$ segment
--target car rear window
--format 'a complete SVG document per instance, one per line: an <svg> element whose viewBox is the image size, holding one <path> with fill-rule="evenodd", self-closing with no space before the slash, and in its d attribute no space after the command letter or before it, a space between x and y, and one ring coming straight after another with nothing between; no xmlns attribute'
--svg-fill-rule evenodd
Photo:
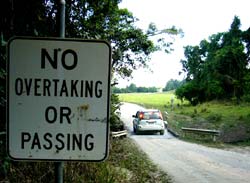
<svg viewBox="0 0 250 183"><path fill-rule="evenodd" d="M155 111L150 111L148 112L143 112L141 116L140 114L141 119L147 119L145 120L154 119L162 119L162 117L160 113L161 112Z"/></svg>

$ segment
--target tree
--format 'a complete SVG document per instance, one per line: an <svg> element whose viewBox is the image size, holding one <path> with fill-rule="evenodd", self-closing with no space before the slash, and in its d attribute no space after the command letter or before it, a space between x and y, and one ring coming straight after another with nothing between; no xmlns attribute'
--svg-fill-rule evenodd
<svg viewBox="0 0 250 183"><path fill-rule="evenodd" d="M166 83L165 89L164 87L163 91L169 91L174 90L181 86L182 85L182 81L179 81L177 80L172 79L170 80Z"/></svg>
<svg viewBox="0 0 250 183"><path fill-rule="evenodd" d="M65 17L66 26L65 37L89 39L103 39L109 41L112 47L112 74L113 76L117 75L121 77L130 77L132 72L139 67L145 67L150 57L150 54L158 50L163 49L167 52L171 51L171 43L165 42L164 37L157 43L155 43L148 37L156 35L176 35L182 31L172 27L161 32L155 27L150 26L148 33L135 26L135 22L138 21L128 9L119 9L118 5L122 0L66 0L66 19ZM35 1L29 0L24 1L14 0L2 0L0 8L0 26L1 44L0 55L1 59L0 68L0 79L2 84L0 90L0 99L1 114L5 114L5 106L6 96L5 92L6 72L6 62L5 43L13 36L28 36L51 37L58 36L57 26L58 22L58 0L39 0ZM5 116L1 116L1 124L5 124ZM111 98L116 104L115 97Z"/></svg>
<svg viewBox="0 0 250 183"><path fill-rule="evenodd" d="M247 61L249 65L250 63L250 28L247 29L249 30L247 30L242 33L243 37L243 41L246 45L246 51Z"/></svg>
<svg viewBox="0 0 250 183"><path fill-rule="evenodd" d="M198 97L198 93L200 92L198 87L194 84L196 83L191 82L187 82L186 84L176 90L175 93L178 99L179 98L182 102L185 99L189 101L192 105L196 105L199 102Z"/></svg>
<svg viewBox="0 0 250 183"><path fill-rule="evenodd" d="M133 93L137 92L137 88L135 84L133 83L131 83L127 88L128 93Z"/></svg>
<svg viewBox="0 0 250 183"><path fill-rule="evenodd" d="M200 50L199 46L186 46L185 49L184 54L187 59L188 60L181 60L181 62L183 66L183 71L187 73L187 80L193 80L197 79L198 76L199 78L200 72L200 67L202 67L203 61L201 55L201 48Z"/></svg>
<svg viewBox="0 0 250 183"><path fill-rule="evenodd" d="M218 33L209 37L209 41L204 40L197 46L185 46L185 54L186 60L181 60L183 67L183 71L187 73L186 84L180 89L176 91L180 98L186 97L191 103L195 100L202 102L207 100L220 99L227 99L236 98L239 103L241 97L249 92L248 84L249 82L249 30L245 31L240 31L240 22L239 17L235 16L228 32Z"/></svg>
<svg viewBox="0 0 250 183"><path fill-rule="evenodd" d="M135 22L138 21L127 9L119 9L118 5L122 0L87 0L83 1L75 0L72 1L67 1L67 16L67 36L71 36L92 39L101 39L108 40L112 46L112 64L114 72L121 77L130 77L132 72L139 67L146 66L151 53L161 49L170 50L171 43L165 42L163 37L156 46L148 37L159 34L159 30L154 26L149 26L149 30L145 33L140 29L135 26ZM174 35L181 33L181 30L177 30L174 26L161 32L161 34Z"/></svg>
<svg viewBox="0 0 250 183"><path fill-rule="evenodd" d="M160 49L170 50L171 44L162 40L159 45L155 45L148 37L151 36L160 34L171 35L176 35L182 32L174 27L160 31L154 26L149 26L149 30L145 32L135 26L135 22L138 21L128 9L119 9L118 5L122 0L66 0L66 37L93 39L103 39L109 41L112 46L113 54L112 52L113 68L114 72L124 77L130 76L133 70L141 66L146 66L148 60L151 53ZM1 34L4 40L7 40L14 35L41 36L56 36L56 25L57 5L55 0L43 0L35 1L29 0L22 2L15 0L4 0L1 7Z"/></svg>

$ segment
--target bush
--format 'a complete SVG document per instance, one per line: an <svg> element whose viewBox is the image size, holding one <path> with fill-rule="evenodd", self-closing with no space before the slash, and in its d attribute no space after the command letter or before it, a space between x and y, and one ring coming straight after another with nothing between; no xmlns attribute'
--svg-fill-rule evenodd
<svg viewBox="0 0 250 183"><path fill-rule="evenodd" d="M124 126L120 118L120 114L119 111L121 103L120 102L118 95L114 94L112 94L111 97L111 104L110 121L110 130L112 131L116 131L123 130L124 128Z"/></svg>
<svg viewBox="0 0 250 183"><path fill-rule="evenodd" d="M246 95L245 94L242 98L243 101L246 102L250 103L250 94Z"/></svg>

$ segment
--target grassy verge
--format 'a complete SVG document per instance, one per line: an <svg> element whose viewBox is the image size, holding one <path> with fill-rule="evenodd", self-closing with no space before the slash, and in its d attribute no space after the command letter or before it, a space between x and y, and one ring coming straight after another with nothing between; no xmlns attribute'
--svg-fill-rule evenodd
<svg viewBox="0 0 250 183"><path fill-rule="evenodd" d="M132 140L128 138L123 139L116 139L111 141L110 146L110 154L107 160L103 162L97 163L71 162L64 162L64 183L79 183L83 182L88 183L127 183L158 182L168 183L172 181L167 174L159 170L157 166L153 164L143 152L139 150ZM0 166L0 182L30 182L34 183L39 182L45 182L49 183L55 182L54 177L54 164L51 162L14 162L5 157L5 153L4 142L2 138L0 146L1 146L0 155L1 159Z"/></svg>
<svg viewBox="0 0 250 183"><path fill-rule="evenodd" d="M139 104L148 108L156 108L160 109L163 113L165 118L168 122L170 128L176 132L183 138L189 140L197 140L193 138L187 139L189 137L184 137L180 127L212 129L220 130L221 132L220 140L224 142L234 142L245 141L249 142L250 136L250 103L241 103L240 105L236 105L232 102L213 101L194 106L189 105L186 101L183 103L175 97L173 92L169 92L167 93L162 93L140 94L136 93L130 94L120 94L119 97L121 101L130 102ZM205 136L200 140L204 141L208 141ZM175 98L172 106L171 104L171 98ZM165 110L168 114L166 115Z"/></svg>

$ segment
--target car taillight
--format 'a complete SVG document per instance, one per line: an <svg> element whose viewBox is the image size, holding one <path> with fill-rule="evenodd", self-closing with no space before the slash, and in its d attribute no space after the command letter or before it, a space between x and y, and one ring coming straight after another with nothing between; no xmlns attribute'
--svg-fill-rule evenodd
<svg viewBox="0 0 250 183"><path fill-rule="evenodd" d="M143 119L143 113L140 113L139 115L139 119Z"/></svg>

